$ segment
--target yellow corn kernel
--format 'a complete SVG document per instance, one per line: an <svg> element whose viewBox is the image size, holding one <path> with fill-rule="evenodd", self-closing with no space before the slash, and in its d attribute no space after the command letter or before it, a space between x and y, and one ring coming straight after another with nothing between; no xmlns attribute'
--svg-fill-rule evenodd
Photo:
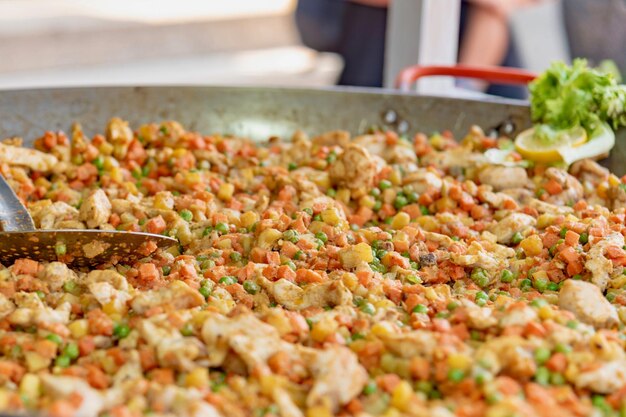
<svg viewBox="0 0 626 417"><path fill-rule="evenodd" d="M449 355L447 360L448 364L451 368L458 369L466 371L471 367L472 361L470 357L464 354L455 353L450 355Z"/></svg>
<svg viewBox="0 0 626 417"><path fill-rule="evenodd" d="M169 210L173 209L175 204L173 196L170 192L161 191L157 192L154 198L153 205L154 208L164 210Z"/></svg>
<svg viewBox="0 0 626 417"><path fill-rule="evenodd" d="M554 317L554 312L550 305L545 305L540 308L538 312L539 316L542 320L545 320L550 319Z"/></svg>
<svg viewBox="0 0 626 417"><path fill-rule="evenodd" d="M438 298L438 296L435 290L431 287L427 287L424 294L427 299L431 301L437 300Z"/></svg>
<svg viewBox="0 0 626 417"><path fill-rule="evenodd" d="M610 187L616 187L620 185L621 183L620 179L615 175L611 173L608 179L608 183Z"/></svg>
<svg viewBox="0 0 626 417"><path fill-rule="evenodd" d="M221 249L228 249L232 248L232 243L231 239L230 239L227 238L219 240L216 244L216 246Z"/></svg>
<svg viewBox="0 0 626 417"><path fill-rule="evenodd" d="M351 273L344 273L342 276L342 281L345 286L351 291L355 290L359 284L358 279L357 279L355 274Z"/></svg>
<svg viewBox="0 0 626 417"><path fill-rule="evenodd" d="M257 241L258 246L264 249L270 249L277 240L281 238L282 234L279 230L273 228L269 228L262 231L259 235Z"/></svg>
<svg viewBox="0 0 626 417"><path fill-rule="evenodd" d="M410 223L410 215L405 212L398 212L393 218L391 223L391 227L396 230L401 229L406 226Z"/></svg>
<svg viewBox="0 0 626 417"><path fill-rule="evenodd" d="M537 271L532 274L533 279L538 280L536 279L545 280L549 280L549 278L546 271L542 270L538 271Z"/></svg>
<svg viewBox="0 0 626 417"><path fill-rule="evenodd" d="M438 222L434 216L421 216L417 218L417 222L421 227L422 228L427 231L434 231L438 229L440 227Z"/></svg>
<svg viewBox="0 0 626 417"><path fill-rule="evenodd" d="M555 215L547 213L545 213L538 216L537 221L537 228L540 229L544 229L549 226L552 225L556 217Z"/></svg>
<svg viewBox="0 0 626 417"><path fill-rule="evenodd" d="M26 366L29 372L36 372L40 370L48 368L50 365L52 359L44 357L36 352L28 351L24 353L25 358Z"/></svg>
<svg viewBox="0 0 626 417"><path fill-rule="evenodd" d="M401 175L398 169L393 169L390 174L389 177L389 181L394 185L400 185L402 181Z"/></svg>
<svg viewBox="0 0 626 417"><path fill-rule="evenodd" d="M373 208L376 202L375 198L374 197L369 195L364 195L366 196L362 196L359 200L359 205L362 206L369 208Z"/></svg>
<svg viewBox="0 0 626 417"><path fill-rule="evenodd" d="M217 194L218 198L224 201L230 201L232 198L234 191L234 185L229 183L222 183Z"/></svg>
<svg viewBox="0 0 626 417"><path fill-rule="evenodd" d="M306 413L306 417L333 417L333 414L328 407L323 406L319 405L321 406L314 406L307 409Z"/></svg>
<svg viewBox="0 0 626 417"><path fill-rule="evenodd" d="M69 324L68 327L71 333L73 338L78 339L83 337L88 334L88 321L85 319L79 319L81 320L76 320Z"/></svg>
<svg viewBox="0 0 626 417"><path fill-rule="evenodd" d="M99 149L100 154L105 155L107 156L112 154L113 150L114 149L112 144L108 142L104 142L104 143L100 145L98 149Z"/></svg>
<svg viewBox="0 0 626 417"><path fill-rule="evenodd" d="M240 216L240 222L242 227L249 228L253 226L259 219L259 215L256 212L252 211L247 211Z"/></svg>
<svg viewBox="0 0 626 417"><path fill-rule="evenodd" d="M5 389L0 389L0 410L4 410L8 409L9 405L9 391Z"/></svg>
<svg viewBox="0 0 626 417"><path fill-rule="evenodd" d="M316 185L322 189L327 189L331 187L331 182L329 177L327 173L323 173L326 175L315 175L312 179L312 180Z"/></svg>
<svg viewBox="0 0 626 417"><path fill-rule="evenodd" d="M312 329L310 333L312 339L317 342L323 342L327 337L336 332L338 327L338 323L334 319L330 318L325 318L314 324Z"/></svg>
<svg viewBox="0 0 626 417"><path fill-rule="evenodd" d="M337 212L338 211L334 208L330 208L321 212L321 216L323 221L328 224L334 226L335 226L339 223L341 219Z"/></svg>
<svg viewBox="0 0 626 417"><path fill-rule="evenodd" d="M543 248L543 245L540 237L536 235L532 235L520 241L520 246L527 256L538 256L541 252Z"/></svg>
<svg viewBox="0 0 626 417"><path fill-rule="evenodd" d="M110 171L110 176L112 180L118 183L122 183L124 179L123 176L121 169L118 167L113 167Z"/></svg>
<svg viewBox="0 0 626 417"><path fill-rule="evenodd" d="M361 242L361 243L345 249L341 250L339 254L342 264L346 268L352 268L357 266L362 262L368 263L373 261L373 256L371 247L365 242Z"/></svg>
<svg viewBox="0 0 626 417"><path fill-rule="evenodd" d="M104 371L109 374L113 374L118 371L118 367L113 357L108 355L101 358L100 363Z"/></svg>
<svg viewBox="0 0 626 417"><path fill-rule="evenodd" d="M254 173L253 169L249 168L244 168L246 169L242 169L240 172L243 178L247 181L251 181L254 177Z"/></svg>
<svg viewBox="0 0 626 417"><path fill-rule="evenodd" d="M607 196L607 191L609 187L607 182L601 182L596 188L596 192L600 198L601 198L605 199Z"/></svg>
<svg viewBox="0 0 626 417"><path fill-rule="evenodd" d="M116 302L116 300L112 300L102 306L102 311L115 321L119 321L126 313L127 309L126 305L120 302Z"/></svg>
<svg viewBox="0 0 626 417"><path fill-rule="evenodd" d="M392 300L386 299L382 299L380 300L376 301L372 304L378 309L383 308L391 308L395 307L395 305Z"/></svg>
<svg viewBox="0 0 626 417"><path fill-rule="evenodd" d="M368 341L362 339L358 339L349 344L349 348L353 351L357 353L363 350L369 342L366 342Z"/></svg>
<svg viewBox="0 0 626 417"><path fill-rule="evenodd" d="M201 182L202 182L202 174L199 172L186 172L184 178L184 184L188 186L193 186Z"/></svg>
<svg viewBox="0 0 626 417"><path fill-rule="evenodd" d="M272 395L272 393L276 392L276 389L281 387L285 385L285 380L281 376L272 374L265 374L260 377L260 384L261 392L265 395Z"/></svg>
<svg viewBox="0 0 626 417"><path fill-rule="evenodd" d="M382 415L382 417L400 417L403 415L402 414L397 408L393 407L389 407Z"/></svg>
<svg viewBox="0 0 626 417"><path fill-rule="evenodd" d="M123 183L124 186L129 193L133 195L138 195L139 192L135 184L129 181L127 181Z"/></svg>
<svg viewBox="0 0 626 417"><path fill-rule="evenodd" d="M267 323L276 328L281 336L289 333L293 330L290 321L282 309L271 309L266 319Z"/></svg>
<svg viewBox="0 0 626 417"><path fill-rule="evenodd" d="M385 336L394 333L394 329L390 322L386 321L382 321L384 322L379 322L373 325L370 330L370 333L376 336Z"/></svg>
<svg viewBox="0 0 626 417"><path fill-rule="evenodd" d="M411 398L413 395L413 391L409 383L403 380L396 386L392 392L391 405L396 408L403 411L408 409Z"/></svg>
<svg viewBox="0 0 626 417"><path fill-rule="evenodd" d="M131 412L135 412L136 413L141 414L141 412L147 408L147 401L145 397L140 395L135 395L127 402L126 406Z"/></svg>
<svg viewBox="0 0 626 417"><path fill-rule="evenodd" d="M626 324L626 307L620 307L618 310L618 316L622 323L625 324Z"/></svg>
<svg viewBox="0 0 626 417"><path fill-rule="evenodd" d="M41 381L39 377L31 373L28 373L23 376L19 386L19 391L21 395L26 397L29 400L35 400L40 397L41 389Z"/></svg>
<svg viewBox="0 0 626 417"><path fill-rule="evenodd" d="M207 368L196 368L188 374L185 379L185 383L187 387L192 387L201 389L209 386L209 374Z"/></svg>
<svg viewBox="0 0 626 417"><path fill-rule="evenodd" d="M626 285L626 275L619 275L619 276L615 278L610 281L610 286L613 288L619 289L625 287Z"/></svg>
<svg viewBox="0 0 626 417"><path fill-rule="evenodd" d="M350 201L351 194L350 190L345 188L340 188L337 192L335 196L335 199L347 205Z"/></svg>
<svg viewBox="0 0 626 417"><path fill-rule="evenodd" d="M183 156L187 153L187 149L183 148L176 148L173 152L172 156L175 158L179 158Z"/></svg>

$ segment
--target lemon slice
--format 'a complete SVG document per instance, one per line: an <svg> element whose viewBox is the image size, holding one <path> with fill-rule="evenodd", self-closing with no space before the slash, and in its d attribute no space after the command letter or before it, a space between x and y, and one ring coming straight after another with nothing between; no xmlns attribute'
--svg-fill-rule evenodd
<svg viewBox="0 0 626 417"><path fill-rule="evenodd" d="M563 155L564 150L575 148L584 144L587 140L587 135L585 129L581 127L577 127L566 131L559 132L555 142L546 142L542 140L535 135L535 128L528 129L520 133L515 140L515 146L517 151L526 159L542 163L551 163L564 160Z"/></svg>
<svg viewBox="0 0 626 417"><path fill-rule="evenodd" d="M608 154L615 144L615 134L611 127L607 124L603 123L594 131L588 141L578 146L558 149L563 161L568 165L574 162L582 159L599 157Z"/></svg>

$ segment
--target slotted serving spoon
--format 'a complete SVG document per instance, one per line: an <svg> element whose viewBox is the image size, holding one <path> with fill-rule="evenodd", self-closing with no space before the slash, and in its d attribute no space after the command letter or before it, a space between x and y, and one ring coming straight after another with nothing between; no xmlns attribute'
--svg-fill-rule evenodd
<svg viewBox="0 0 626 417"><path fill-rule="evenodd" d="M159 248L166 248L178 243L174 238L149 233L120 231L72 229L50 230L36 229L32 218L26 208L22 204L1 174L0 177L0 263L7 264L21 258L29 258L34 260L53 261L58 260L74 266L93 266L120 260L126 261L148 256L150 242L154 242Z"/></svg>

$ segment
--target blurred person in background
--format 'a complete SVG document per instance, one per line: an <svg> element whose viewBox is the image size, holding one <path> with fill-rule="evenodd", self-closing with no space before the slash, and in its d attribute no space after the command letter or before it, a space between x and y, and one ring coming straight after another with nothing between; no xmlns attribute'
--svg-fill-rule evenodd
<svg viewBox="0 0 626 417"><path fill-rule="evenodd" d="M341 55L345 62L338 84L373 87L381 87L383 79L387 9L390 0L299 0L296 12L296 19L304 44L319 51L335 52ZM517 8L536 3L542 0L462 0L461 17L459 62L465 64L519 66L519 62L509 40L508 17ZM524 89L517 87L493 86L486 92L511 97L523 97Z"/></svg>

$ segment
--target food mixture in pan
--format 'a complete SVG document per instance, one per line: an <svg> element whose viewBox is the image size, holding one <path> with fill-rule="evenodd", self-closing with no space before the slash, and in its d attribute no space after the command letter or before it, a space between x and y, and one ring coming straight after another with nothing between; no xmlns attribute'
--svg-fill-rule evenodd
<svg viewBox="0 0 626 417"><path fill-rule="evenodd" d="M120 119L112 119L104 134L88 138L77 125L70 136L48 131L34 143L39 152L26 151L16 139L5 141L0 171L27 206L39 228L93 228L151 232L176 237L181 244L135 261L123 261L91 270L67 267L63 245L58 246L58 263L23 258L0 268L0 407L5 410L47 414L54 417L85 416L301 417L355 416L617 416L626 414L626 261L625 240L626 178L618 178L591 160L578 161L567 169L530 164L513 151L511 139L487 137L477 126L457 141L448 133L402 137L391 131L375 131L357 138L338 130L314 137L296 131L291 142L273 138L261 145L242 138L189 132L175 121L132 127Z"/></svg>

